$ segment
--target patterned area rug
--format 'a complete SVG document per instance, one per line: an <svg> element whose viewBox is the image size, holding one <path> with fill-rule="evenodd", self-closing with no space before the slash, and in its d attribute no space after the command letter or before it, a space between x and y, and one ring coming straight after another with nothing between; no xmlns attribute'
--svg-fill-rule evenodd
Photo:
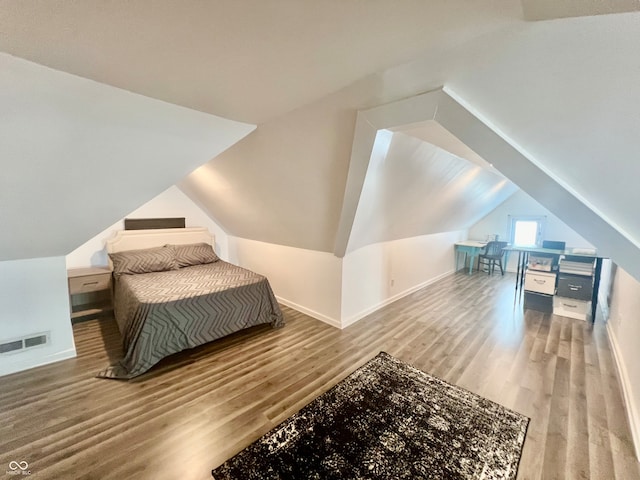
<svg viewBox="0 0 640 480"><path fill-rule="evenodd" d="M377 356L334 387L212 472L215 480L314 479L515 479L529 419L498 404L418 370L381 351Z"/></svg>

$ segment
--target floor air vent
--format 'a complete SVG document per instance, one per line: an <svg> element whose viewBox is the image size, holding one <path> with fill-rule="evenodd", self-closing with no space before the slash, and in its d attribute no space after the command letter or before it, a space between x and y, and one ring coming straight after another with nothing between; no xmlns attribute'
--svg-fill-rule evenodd
<svg viewBox="0 0 640 480"><path fill-rule="evenodd" d="M23 350L49 343L49 332L45 333L41 333L7 341L0 343L0 354L12 353L16 353Z"/></svg>

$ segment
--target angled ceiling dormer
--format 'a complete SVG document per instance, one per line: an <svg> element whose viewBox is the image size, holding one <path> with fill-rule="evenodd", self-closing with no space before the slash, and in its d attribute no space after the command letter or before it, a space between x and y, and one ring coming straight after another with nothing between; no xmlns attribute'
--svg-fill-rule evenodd
<svg viewBox="0 0 640 480"><path fill-rule="evenodd" d="M422 129L415 126L408 130L412 135L386 130L378 132L373 154L369 163L347 247L347 253L370 244L445 232L466 230L517 191L516 187L487 164L477 155L470 155L476 162L459 157L433 143L448 144L452 150L464 150L451 142L451 135L442 135L444 129L435 127L435 122L427 122ZM422 139L427 137L431 142L427 142Z"/></svg>
<svg viewBox="0 0 640 480"><path fill-rule="evenodd" d="M371 169L376 168L382 151L389 150L387 129L432 120L438 123L484 159L490 158L494 166L504 175L598 248L599 254L609 257L633 275L640 279L640 247L638 241L626 231L617 228L614 222L595 210L563 185L563 180L546 171L492 126L462 100L449 90L438 89L427 93L367 110L358 112L358 116L344 202L336 241L335 254L340 257L346 253L349 247L360 201L363 197Z"/></svg>

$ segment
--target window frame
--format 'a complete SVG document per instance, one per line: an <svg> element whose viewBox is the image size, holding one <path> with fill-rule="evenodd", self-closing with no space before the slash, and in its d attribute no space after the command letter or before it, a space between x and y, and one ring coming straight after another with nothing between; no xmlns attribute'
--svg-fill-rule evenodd
<svg viewBox="0 0 640 480"><path fill-rule="evenodd" d="M516 247L524 245L515 245L515 227L517 222L522 221L528 222L535 221L537 224L535 247L540 247L544 238L544 233L547 217L540 215L508 215L508 236L510 245Z"/></svg>

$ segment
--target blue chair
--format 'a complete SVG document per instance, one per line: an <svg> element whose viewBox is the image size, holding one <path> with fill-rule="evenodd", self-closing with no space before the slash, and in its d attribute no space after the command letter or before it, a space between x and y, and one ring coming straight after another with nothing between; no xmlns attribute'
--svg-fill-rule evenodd
<svg viewBox="0 0 640 480"><path fill-rule="evenodd" d="M484 253L481 253L478 258L478 271L480 270L480 266L487 267L487 271L489 275L492 275L497 263L503 276L504 274L503 262L504 254L504 249L508 246L508 242L492 241L485 246Z"/></svg>

